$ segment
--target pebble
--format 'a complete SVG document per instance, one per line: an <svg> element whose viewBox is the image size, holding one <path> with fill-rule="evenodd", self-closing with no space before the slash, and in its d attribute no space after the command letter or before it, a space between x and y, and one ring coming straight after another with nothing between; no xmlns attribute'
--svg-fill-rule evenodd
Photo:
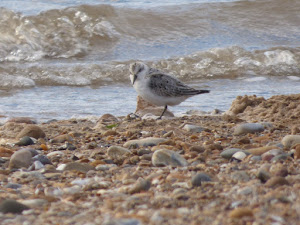
<svg viewBox="0 0 300 225"><path fill-rule="evenodd" d="M290 148L297 144L300 144L300 135L287 135L282 139L281 143L285 146L283 147Z"/></svg>
<svg viewBox="0 0 300 225"><path fill-rule="evenodd" d="M184 125L183 129L189 132L195 133L199 133L205 130L205 128L195 125L189 124L185 124L187 125Z"/></svg>
<svg viewBox="0 0 300 225"><path fill-rule="evenodd" d="M65 169L66 165L67 164L60 164L56 169L56 170L61 171L63 171Z"/></svg>
<svg viewBox="0 0 300 225"><path fill-rule="evenodd" d="M231 174L232 181L233 180L237 182L246 182L250 180L251 179L247 172L243 171L235 171L235 172Z"/></svg>
<svg viewBox="0 0 300 225"><path fill-rule="evenodd" d="M9 156L13 155L14 152L12 150L2 147L0 147L0 157L11 157Z"/></svg>
<svg viewBox="0 0 300 225"><path fill-rule="evenodd" d="M283 153L283 151L279 149L273 149L271 150L270 150L266 152L261 155L262 159L266 161L269 161L275 156Z"/></svg>
<svg viewBox="0 0 300 225"><path fill-rule="evenodd" d="M35 161L40 161L43 165L50 164L51 165L52 164L50 160L47 156L43 155L38 154L40 155L35 155L32 159Z"/></svg>
<svg viewBox="0 0 300 225"><path fill-rule="evenodd" d="M25 199L27 200L22 200L19 202L31 208L37 208L41 207L49 202L45 199Z"/></svg>
<svg viewBox="0 0 300 225"><path fill-rule="evenodd" d="M19 202L14 200L7 199L2 201L1 200L0 207L0 212L4 213L8 213L21 214L22 212L22 211L30 209L29 207Z"/></svg>
<svg viewBox="0 0 300 225"><path fill-rule="evenodd" d="M157 138L149 137L147 138L135 140L132 140L128 141L123 145L125 148L129 148L133 146L138 147L142 147L155 146L159 144L168 140L169 139L161 138Z"/></svg>
<svg viewBox="0 0 300 225"><path fill-rule="evenodd" d="M290 156L290 155L286 153L282 153L284 154L280 154L275 156L271 159L271 162L283 161L287 160Z"/></svg>
<svg viewBox="0 0 300 225"><path fill-rule="evenodd" d="M249 208L243 207L239 207L241 208L237 208L233 210L229 213L229 217L232 218L241 218L246 216L249 217L253 217L253 215L254 215L252 210Z"/></svg>
<svg viewBox="0 0 300 225"><path fill-rule="evenodd" d="M109 123L114 122L118 122L118 118L111 114L104 114L99 118L98 122L106 123L109 122Z"/></svg>
<svg viewBox="0 0 300 225"><path fill-rule="evenodd" d="M149 180L141 178L139 178L135 184L129 189L129 193L131 194L138 193L143 191L147 191L149 190L151 186L151 182Z"/></svg>
<svg viewBox="0 0 300 225"><path fill-rule="evenodd" d="M44 164L39 161L34 161L33 165L34 169L34 170L38 170L44 168L45 167Z"/></svg>
<svg viewBox="0 0 300 225"><path fill-rule="evenodd" d="M285 177L289 174L288 170L285 166L280 163L276 163L278 164L272 164L272 166L270 168L270 173L276 176Z"/></svg>
<svg viewBox="0 0 300 225"><path fill-rule="evenodd" d="M55 157L60 156L60 157L64 155L66 153L64 153L60 151L54 151L49 153L48 152L47 157L52 158L50 157Z"/></svg>
<svg viewBox="0 0 300 225"><path fill-rule="evenodd" d="M39 126L30 124L28 125L26 125L22 131L18 134L16 138L19 139L25 136L33 137L33 138L37 139L41 138L45 138L46 136L44 132Z"/></svg>
<svg viewBox="0 0 300 225"><path fill-rule="evenodd" d="M16 145L21 146L26 146L34 144L34 142L29 136L25 136L21 138L19 142L16 143Z"/></svg>
<svg viewBox="0 0 300 225"><path fill-rule="evenodd" d="M65 144L59 147L58 146L58 150L71 150L72 151L76 149L76 147L72 144L68 142L65 143Z"/></svg>
<svg viewBox="0 0 300 225"><path fill-rule="evenodd" d="M265 153L261 156L261 157L263 161L271 161L271 160L274 156L274 155L268 152L267 152Z"/></svg>
<svg viewBox="0 0 300 225"><path fill-rule="evenodd" d="M65 171L69 170L73 170L81 172L86 173L90 170L94 170L96 169L92 166L86 163L72 162L67 164L66 164L65 168L63 170Z"/></svg>
<svg viewBox="0 0 300 225"><path fill-rule="evenodd" d="M266 187L275 188L279 186L285 185L289 185L289 183L284 177L276 176L275 177L271 177L265 184Z"/></svg>
<svg viewBox="0 0 300 225"><path fill-rule="evenodd" d="M247 156L247 154L241 151L234 153L232 157L233 159L242 160Z"/></svg>
<svg viewBox="0 0 300 225"><path fill-rule="evenodd" d="M265 129L263 125L259 123L244 123L246 124L241 124L236 126L234 130L234 135L238 135L252 133L261 132L265 130L263 129Z"/></svg>
<svg viewBox="0 0 300 225"><path fill-rule="evenodd" d="M278 149L276 146L265 146L263 147L248 149L247 152L253 155L261 155L268 151Z"/></svg>
<svg viewBox="0 0 300 225"><path fill-rule="evenodd" d="M206 150L205 149L203 146L199 146L195 145L197 146L192 146L189 148L189 152L193 152L202 153Z"/></svg>
<svg viewBox="0 0 300 225"><path fill-rule="evenodd" d="M107 155L111 157L112 158L118 158L126 154L131 154L131 151L126 148L125 148L118 146L112 146L110 147L109 147L107 151Z"/></svg>
<svg viewBox="0 0 300 225"><path fill-rule="evenodd" d="M262 160L262 157L260 156L253 156L249 159L252 161L257 162Z"/></svg>
<svg viewBox="0 0 300 225"><path fill-rule="evenodd" d="M171 150L162 149L154 152L152 156L152 164L155 166L177 166L187 166L188 164L188 162L179 154Z"/></svg>
<svg viewBox="0 0 300 225"><path fill-rule="evenodd" d="M140 156L142 156L146 154L151 154L152 152L152 151L145 149L141 149L137 151L137 154Z"/></svg>
<svg viewBox="0 0 300 225"><path fill-rule="evenodd" d="M71 136L68 134L65 134L57 136L49 141L52 143L62 143L69 142L73 142L73 140L72 136Z"/></svg>
<svg viewBox="0 0 300 225"><path fill-rule="evenodd" d="M226 159L230 159L236 152L245 152L241 149L235 148L230 148L228 149L223 150L220 154L221 156L222 157Z"/></svg>
<svg viewBox="0 0 300 225"><path fill-rule="evenodd" d="M203 182L207 182L211 181L211 179L209 175L205 173L197 173L196 175L192 177L191 182L192 186L197 187L197 186L201 186L202 181Z"/></svg>
<svg viewBox="0 0 300 225"><path fill-rule="evenodd" d="M33 160L32 161L32 156L33 156L31 151L29 150L31 149L22 149L17 151L11 156L9 164L9 167L10 169L17 168L15 169L24 167L27 168L31 165Z"/></svg>
<svg viewBox="0 0 300 225"><path fill-rule="evenodd" d="M259 180L263 183L267 182L271 177L271 174L267 171L263 169L260 169L257 176Z"/></svg>

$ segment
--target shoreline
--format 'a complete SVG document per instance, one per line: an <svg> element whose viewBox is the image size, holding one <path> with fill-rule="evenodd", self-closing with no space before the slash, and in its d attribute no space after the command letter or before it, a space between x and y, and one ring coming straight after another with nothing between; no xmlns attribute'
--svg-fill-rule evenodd
<svg viewBox="0 0 300 225"><path fill-rule="evenodd" d="M254 96L237 97L226 114L210 116L206 115L193 115L160 120L150 119L142 119L130 116L118 117L108 114L103 115L97 122L81 119L72 119L35 124L19 119L11 120L0 126L0 159L2 187L0 201L0 224L22 224L26 222L32 224L114 224L199 224L265 223L295 224L299 221L300 183L300 105L300 94L275 96L268 99ZM35 138L23 138L25 142L14 145L24 136L30 136ZM12 214L4 210L15 210ZM17 202L8 202L8 198ZM24 147L30 141L34 142Z"/></svg>

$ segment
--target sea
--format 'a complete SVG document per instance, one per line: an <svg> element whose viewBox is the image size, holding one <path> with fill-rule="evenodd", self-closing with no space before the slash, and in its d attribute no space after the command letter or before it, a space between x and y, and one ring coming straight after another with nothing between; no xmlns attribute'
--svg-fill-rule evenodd
<svg viewBox="0 0 300 225"><path fill-rule="evenodd" d="M4 120L14 117L30 117L42 122L74 118L96 118L107 113L117 116L125 116L135 111L137 94L130 83L128 66L131 62L140 61L175 76L184 82L196 88L210 89L211 93L193 97L178 105L169 109L177 115L193 110L211 112L215 109L226 111L238 95L255 95L267 98L275 95L300 93L300 0L169 0L165 1L129 0L0 0L0 117Z"/></svg>

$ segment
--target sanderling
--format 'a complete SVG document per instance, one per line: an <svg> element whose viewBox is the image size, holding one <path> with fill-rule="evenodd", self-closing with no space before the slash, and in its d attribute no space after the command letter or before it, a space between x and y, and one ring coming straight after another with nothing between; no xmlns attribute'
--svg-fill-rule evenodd
<svg viewBox="0 0 300 225"><path fill-rule="evenodd" d="M164 73L156 69L148 67L145 63L137 62L131 64L129 69L130 71L130 80L138 94L145 100L155 105L160 106L164 106L164 110L158 119L161 119L166 110L168 105L173 106L179 104L188 98L198 94L209 93L209 90L198 90L188 86L172 76Z"/></svg>

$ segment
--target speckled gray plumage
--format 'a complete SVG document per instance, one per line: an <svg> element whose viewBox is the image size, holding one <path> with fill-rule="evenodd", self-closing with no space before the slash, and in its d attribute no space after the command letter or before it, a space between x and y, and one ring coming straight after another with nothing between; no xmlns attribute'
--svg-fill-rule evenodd
<svg viewBox="0 0 300 225"><path fill-rule="evenodd" d="M149 76L149 86L153 92L160 96L169 97L178 97L185 96L187 97L203 93L208 93L202 90L197 90L193 88L186 85L180 81L173 77L166 74L160 73L156 73L158 74L153 74Z"/></svg>

